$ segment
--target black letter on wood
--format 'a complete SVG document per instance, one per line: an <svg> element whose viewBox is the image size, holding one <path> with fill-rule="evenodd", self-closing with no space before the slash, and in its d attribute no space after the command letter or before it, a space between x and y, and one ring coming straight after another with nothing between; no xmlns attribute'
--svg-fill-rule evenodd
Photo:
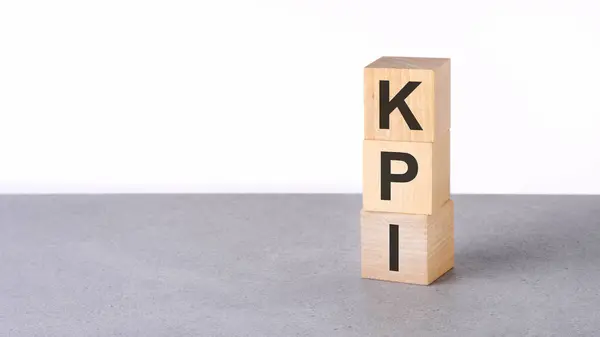
<svg viewBox="0 0 600 337"><path fill-rule="evenodd" d="M397 182L404 183L412 181L417 176L418 170L418 164L416 158L409 153L397 152L381 152L381 200L391 200L391 182ZM394 160L406 162L408 168L406 172L402 174L391 174L391 162Z"/></svg>
<svg viewBox="0 0 600 337"><path fill-rule="evenodd" d="M404 100L422 83L410 81L397 93L391 101L389 99L389 81L382 81L379 82L379 110L380 114L379 119L379 129L389 129L389 116L397 107L411 130L423 130L416 118Z"/></svg>

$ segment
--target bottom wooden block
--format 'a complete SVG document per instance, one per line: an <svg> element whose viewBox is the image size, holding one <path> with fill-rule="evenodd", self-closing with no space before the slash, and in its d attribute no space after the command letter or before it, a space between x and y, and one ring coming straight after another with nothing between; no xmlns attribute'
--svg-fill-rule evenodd
<svg viewBox="0 0 600 337"><path fill-rule="evenodd" d="M361 273L363 278L426 285L430 284L449 270L454 267L454 205L452 199L448 201L431 215L416 215L396 213L361 211Z"/></svg>

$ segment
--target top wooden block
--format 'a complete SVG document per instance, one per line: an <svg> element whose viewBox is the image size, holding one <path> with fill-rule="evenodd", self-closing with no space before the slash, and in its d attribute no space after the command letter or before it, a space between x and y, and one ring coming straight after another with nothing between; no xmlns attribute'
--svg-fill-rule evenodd
<svg viewBox="0 0 600 337"><path fill-rule="evenodd" d="M450 59L442 58L386 57L382 57L365 67L364 72L364 96L365 140L409 141L414 142L434 142L438 136L444 135L450 128Z"/></svg>

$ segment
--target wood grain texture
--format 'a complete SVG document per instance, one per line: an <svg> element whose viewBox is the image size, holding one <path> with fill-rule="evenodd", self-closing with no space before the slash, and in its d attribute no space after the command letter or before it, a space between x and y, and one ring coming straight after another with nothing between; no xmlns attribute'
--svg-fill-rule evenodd
<svg viewBox="0 0 600 337"><path fill-rule="evenodd" d="M450 178L451 174L450 170L451 160L451 132L447 130L444 134L440 135L436 141L432 145L432 207L438 207L446 202L450 197Z"/></svg>
<svg viewBox="0 0 600 337"><path fill-rule="evenodd" d="M437 140L437 136L443 135L451 129L451 62L449 59L434 70L435 74L434 94L435 114L435 132L433 141Z"/></svg>
<svg viewBox="0 0 600 337"><path fill-rule="evenodd" d="M436 216L428 218L427 235L427 252L428 256L427 260L428 282L430 284L438 278L454 267L454 203L450 198L441 208Z"/></svg>
<svg viewBox="0 0 600 337"><path fill-rule="evenodd" d="M424 285L430 284L454 266L454 205L452 199L448 201L432 215L415 215L392 213L361 211L361 276L364 278ZM389 228L390 224L398 225L399 232L398 255L399 267L398 271L391 271L389 267L390 256L389 245Z"/></svg>
<svg viewBox="0 0 600 337"><path fill-rule="evenodd" d="M444 134L450 128L450 60L438 58L383 57L364 68L364 139L375 140L430 142L436 141L437 136ZM389 95L390 100L410 81L416 81L422 83L404 100L421 126L423 130L411 130L398 109L391 112L389 129L379 129L379 96L379 84L381 80L389 81L390 90Z"/></svg>
<svg viewBox="0 0 600 337"><path fill-rule="evenodd" d="M389 212L430 215L450 198L450 132L448 131L434 143L386 141L363 140L363 209L367 211ZM381 200L382 181L381 176L381 155L382 151L408 153L415 157L418 164L418 172L415 178L408 182L391 182L391 200ZM392 173L402 174L407 171L407 165L400 161L392 161Z"/></svg>

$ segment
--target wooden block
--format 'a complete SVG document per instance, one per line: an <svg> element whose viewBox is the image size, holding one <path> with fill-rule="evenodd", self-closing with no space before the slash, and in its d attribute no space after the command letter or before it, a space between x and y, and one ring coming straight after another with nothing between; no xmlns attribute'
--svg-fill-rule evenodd
<svg viewBox="0 0 600 337"><path fill-rule="evenodd" d="M454 205L452 199L448 201L432 215L411 215L405 214L361 211L361 274L363 278L427 285L431 283L454 267Z"/></svg>
<svg viewBox="0 0 600 337"><path fill-rule="evenodd" d="M368 140L363 141L363 209L367 211L373 211L431 215L434 210L440 207L450 198L450 130L440 137L433 143L384 141Z"/></svg>
<svg viewBox="0 0 600 337"><path fill-rule="evenodd" d="M365 139L372 140L434 142L438 136L443 136L450 128L450 59L437 58L383 57L368 65L364 70L364 127Z"/></svg>

